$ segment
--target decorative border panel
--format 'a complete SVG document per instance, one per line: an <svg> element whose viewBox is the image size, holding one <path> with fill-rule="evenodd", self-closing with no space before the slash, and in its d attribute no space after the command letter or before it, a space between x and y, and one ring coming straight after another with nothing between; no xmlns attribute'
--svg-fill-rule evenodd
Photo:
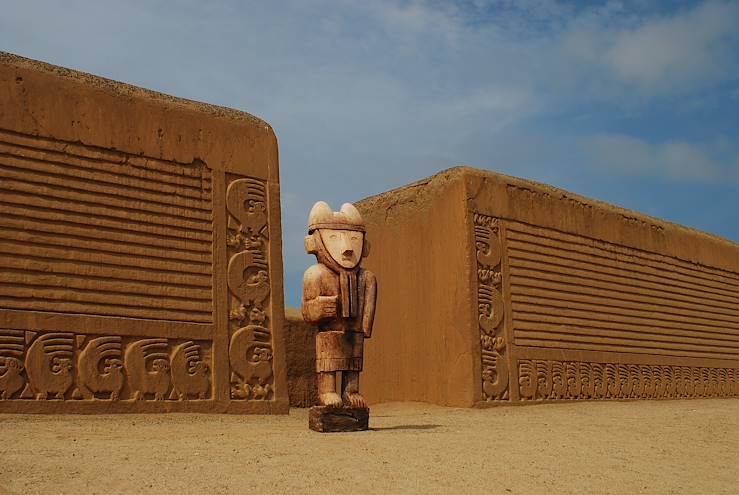
<svg viewBox="0 0 739 495"><path fill-rule="evenodd" d="M39 332L5 329L0 329L0 357L3 363L3 371L0 375L0 400L16 399L70 401L199 401L212 399L210 364L212 359L211 342L149 337L134 338L115 335L83 335L66 332Z"/></svg>
<svg viewBox="0 0 739 495"><path fill-rule="evenodd" d="M504 300L502 292L502 276L501 272L502 248L500 237L500 223L499 219L475 212L473 212L473 230L476 265L477 299L478 320L481 346L482 386L482 398L487 401L509 399L509 372L507 354L507 339L505 333Z"/></svg>
<svg viewBox="0 0 739 495"><path fill-rule="evenodd" d="M229 328L230 342L229 346L230 378L230 398L236 400L270 400L274 391L273 354L273 345L269 319L271 314L270 302L269 255L269 237L267 206L267 190L264 182L249 178L234 178L228 185L226 200L229 215L228 224L228 246Z"/></svg>
<svg viewBox="0 0 739 495"><path fill-rule="evenodd" d="M275 403L274 350L270 265L269 193L266 181L210 169L204 162L181 163L0 130L0 269L0 412L146 412L187 411L276 412L284 406ZM56 185L40 186L49 178Z"/></svg>
<svg viewBox="0 0 739 495"><path fill-rule="evenodd" d="M522 400L573 399L646 399L716 397L739 397L739 369L641 364L622 364L548 360L519 360L519 390Z"/></svg>

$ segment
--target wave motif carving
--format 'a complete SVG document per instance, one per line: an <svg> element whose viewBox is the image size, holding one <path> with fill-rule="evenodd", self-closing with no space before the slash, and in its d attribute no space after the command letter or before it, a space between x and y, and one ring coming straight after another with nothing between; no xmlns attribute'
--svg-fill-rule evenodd
<svg viewBox="0 0 739 495"><path fill-rule="evenodd" d="M229 248L228 284L231 294L229 298L230 341L229 358L231 369L231 398L238 400L270 400L273 395L273 371L271 333L268 319L271 288L268 261L268 222L266 185L261 181L249 178L240 178L231 182L227 188L226 203L229 216L228 244Z"/></svg>
<svg viewBox="0 0 739 495"><path fill-rule="evenodd" d="M19 330L0 329L0 400L50 400L79 402L106 401L124 401L207 400L211 398L210 368L211 342L173 339L112 336L89 336L63 332L43 333Z"/></svg>
<svg viewBox="0 0 739 495"><path fill-rule="evenodd" d="M572 361L532 360L518 360L519 378L519 392L522 400L610 399L650 399L673 398L732 397L739 396L739 368L717 368L664 365L595 363Z"/></svg>
<svg viewBox="0 0 739 495"><path fill-rule="evenodd" d="M482 394L484 400L502 400L508 398L509 372L506 357L506 343L504 333L504 303L502 293L502 281L501 270L502 248L500 238L499 219L473 212L473 224L475 255L477 266L477 290L478 320L481 343L482 367Z"/></svg>

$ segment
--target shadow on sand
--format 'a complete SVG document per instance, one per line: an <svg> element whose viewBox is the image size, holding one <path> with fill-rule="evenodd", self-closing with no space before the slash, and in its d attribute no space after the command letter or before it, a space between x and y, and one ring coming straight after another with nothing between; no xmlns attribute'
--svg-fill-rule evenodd
<svg viewBox="0 0 739 495"><path fill-rule="evenodd" d="M374 427L368 429L374 431L402 430L429 430L437 428L443 425L433 424L424 424L420 425L401 425L382 427Z"/></svg>

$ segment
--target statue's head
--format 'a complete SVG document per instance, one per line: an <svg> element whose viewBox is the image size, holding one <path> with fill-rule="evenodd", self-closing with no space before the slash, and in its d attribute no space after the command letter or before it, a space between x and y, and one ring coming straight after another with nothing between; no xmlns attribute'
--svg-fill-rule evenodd
<svg viewBox="0 0 739 495"><path fill-rule="evenodd" d="M350 203L343 204L340 211L334 212L327 203L320 201L312 207L308 221L308 235L305 239L306 251L310 254L316 254L319 260L323 257L327 257L344 269L351 269L356 267L360 262L362 258L367 256L369 247L365 237L365 229L364 222L358 210Z"/></svg>

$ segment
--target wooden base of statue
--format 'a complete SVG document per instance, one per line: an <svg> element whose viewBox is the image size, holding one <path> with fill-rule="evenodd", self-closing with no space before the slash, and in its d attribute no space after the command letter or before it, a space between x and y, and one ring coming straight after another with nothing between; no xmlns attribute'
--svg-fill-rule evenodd
<svg viewBox="0 0 739 495"><path fill-rule="evenodd" d="M324 406L315 406L310 408L309 417L309 428L314 431L326 433L331 432L351 432L368 430L369 416L369 408L351 408L347 407L337 408L331 408Z"/></svg>

